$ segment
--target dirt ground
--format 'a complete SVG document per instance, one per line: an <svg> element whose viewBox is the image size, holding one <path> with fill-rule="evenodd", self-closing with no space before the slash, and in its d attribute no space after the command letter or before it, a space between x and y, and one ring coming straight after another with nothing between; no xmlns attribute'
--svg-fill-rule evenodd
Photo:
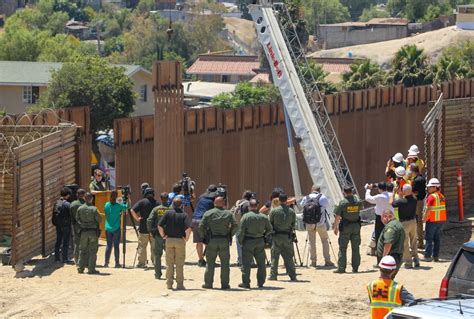
<svg viewBox="0 0 474 319"><path fill-rule="evenodd" d="M0 267L0 317L63 317L86 318L124 317L199 318L208 317L337 318L367 318L369 311L365 285L379 275L373 268L374 258L365 254L369 237L374 226L370 225L362 228L363 236L361 250L362 258L361 273L334 274L331 269L297 267L299 282L290 282L287 276L281 275L278 282L267 282L263 289L256 289L256 269L252 270L252 289L248 290L236 288L241 278L240 269L235 266L231 267L231 291L201 289L204 269L196 267L197 257L193 244L188 242L185 275L186 291L166 290L165 281L154 279L154 269L129 269L99 268L101 275L78 274L74 265L55 265L51 257L45 259L37 258L28 264L25 271L16 275L11 267ZM441 263L422 263L421 268L414 270L402 269L396 279L417 297L437 297L440 282L449 265L449 258L461 243L468 240L470 235L452 228L443 235L452 240L452 244L444 248ZM133 241L128 243L127 267L132 265L136 246L135 235L129 230L128 238ZM104 264L105 243L101 242L98 257L98 264ZM298 232L300 251L303 255L306 232ZM331 233L330 238L336 255L338 250L336 237ZM318 264L323 263L321 246L318 239ZM220 269L216 269L214 286L220 287L219 278ZM235 246L233 244L231 262L236 260ZM349 264L347 270L352 270ZM282 267L280 273L285 273Z"/></svg>

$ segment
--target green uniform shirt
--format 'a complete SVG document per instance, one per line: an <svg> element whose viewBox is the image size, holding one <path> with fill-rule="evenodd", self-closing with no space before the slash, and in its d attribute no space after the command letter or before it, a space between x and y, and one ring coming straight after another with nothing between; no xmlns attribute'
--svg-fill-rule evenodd
<svg viewBox="0 0 474 319"><path fill-rule="evenodd" d="M96 229L100 226L102 219L97 208L91 204L89 204L85 203L85 204L79 207L76 214L77 218L77 222L79 225L81 229Z"/></svg>
<svg viewBox="0 0 474 319"><path fill-rule="evenodd" d="M363 207L363 203L358 197L354 195L350 195L341 200L339 204L335 207L334 211L336 215L341 216L342 221L355 222L359 221L359 214Z"/></svg>
<svg viewBox="0 0 474 319"><path fill-rule="evenodd" d="M296 215L293 209L290 208L286 205L281 205L273 209L272 209L269 215L269 220L276 234L279 232L283 232L288 233L292 232L295 228L296 219Z"/></svg>
<svg viewBox="0 0 474 319"><path fill-rule="evenodd" d="M392 244L391 250L390 250L389 254L398 254L402 255L404 248L405 232L402 224L396 219L392 219L389 223L386 224L379 238L377 245L377 254L380 258L383 254L384 246L386 244Z"/></svg>
<svg viewBox="0 0 474 319"><path fill-rule="evenodd" d="M216 208L218 207L212 209L205 212L201 221L199 225L199 231L201 238L206 238L207 232L209 230L212 236L229 236L229 233L232 237L236 233L237 229L237 224L235 218L231 212L222 208Z"/></svg>
<svg viewBox="0 0 474 319"><path fill-rule="evenodd" d="M77 216L76 216L78 208L84 204L85 204L85 200L83 199L79 199L74 201L73 201L70 206L71 220L73 225L77 225Z"/></svg>
<svg viewBox="0 0 474 319"><path fill-rule="evenodd" d="M108 191L110 188L109 184L107 181L99 182L94 178L89 185L90 192L91 191Z"/></svg>
<svg viewBox="0 0 474 319"><path fill-rule="evenodd" d="M241 244L243 243L246 237L257 238L266 236L271 233L273 229L267 216L262 214L258 213L258 211L249 211L242 217L239 230L238 239Z"/></svg>
<svg viewBox="0 0 474 319"><path fill-rule="evenodd" d="M153 208L147 220L147 229L152 235L156 236L156 235L160 236L157 227L160 220L164 215L167 211L171 209L170 207L164 205L160 205L158 206Z"/></svg>

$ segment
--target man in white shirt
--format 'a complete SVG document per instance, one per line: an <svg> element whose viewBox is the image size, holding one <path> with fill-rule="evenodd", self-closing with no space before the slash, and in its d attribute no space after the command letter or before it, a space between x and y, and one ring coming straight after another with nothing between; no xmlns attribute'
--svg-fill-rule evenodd
<svg viewBox="0 0 474 319"><path fill-rule="evenodd" d="M316 232L318 233L322 243L323 249L323 254L325 261L324 267L334 267L334 264L331 260L329 252L329 242L327 230L327 212L326 210L329 204L329 202L326 196L320 193L320 187L316 185L313 185L310 194L306 196L301 200L300 205L301 207L305 207L305 205L309 205L311 201L319 204L321 213L319 221L315 222L310 219L305 221L305 226L308 233L310 257L311 259L311 267L316 267L317 263L316 246Z"/></svg>
<svg viewBox="0 0 474 319"><path fill-rule="evenodd" d="M372 184L366 184L365 187L366 191L365 198L366 201L371 204L375 204L375 211L376 215L375 222L375 242L377 243L380 235L384 227L381 218L382 212L387 209L394 211L390 203L390 195L387 191L387 185L385 182L381 182L376 185ZM371 190L377 185L378 194L374 196L371 195Z"/></svg>

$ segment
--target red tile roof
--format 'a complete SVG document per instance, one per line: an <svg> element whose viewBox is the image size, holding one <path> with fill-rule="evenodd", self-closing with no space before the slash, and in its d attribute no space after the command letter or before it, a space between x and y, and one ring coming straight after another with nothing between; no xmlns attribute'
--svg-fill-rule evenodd
<svg viewBox="0 0 474 319"><path fill-rule="evenodd" d="M260 64L257 56L245 56L223 55L200 55L187 71L186 74L211 74L234 75L253 75L257 74L253 70L259 68Z"/></svg>
<svg viewBox="0 0 474 319"><path fill-rule="evenodd" d="M331 73L341 73L346 72L350 70L350 64L331 63L323 63L321 64L324 71Z"/></svg>

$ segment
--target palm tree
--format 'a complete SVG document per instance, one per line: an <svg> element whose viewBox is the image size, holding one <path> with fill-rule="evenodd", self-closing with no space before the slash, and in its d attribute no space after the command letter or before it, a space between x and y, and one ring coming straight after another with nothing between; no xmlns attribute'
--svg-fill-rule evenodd
<svg viewBox="0 0 474 319"><path fill-rule="evenodd" d="M392 67L387 76L387 84L403 84L408 87L431 83L429 60L423 49L418 48L416 45L406 45L399 49L396 53L392 63Z"/></svg>
<svg viewBox="0 0 474 319"><path fill-rule="evenodd" d="M307 65L305 64L299 65L302 72L302 76L304 77L305 81L311 85L317 85L318 88L321 94L331 94L336 92L337 90L336 86L330 81L326 79L328 72L324 71L321 65L315 62L310 60Z"/></svg>
<svg viewBox="0 0 474 319"><path fill-rule="evenodd" d="M378 64L372 63L369 59L365 59L365 60L354 63L350 65L350 71L346 72L342 74L343 87L348 90L358 90L362 89L373 88L381 85L384 79L384 73Z"/></svg>
<svg viewBox="0 0 474 319"><path fill-rule="evenodd" d="M433 82L440 83L438 82L448 81L466 78L472 77L474 74L468 63L459 59L455 58L449 58L443 55L438 62L433 68L434 77Z"/></svg>

